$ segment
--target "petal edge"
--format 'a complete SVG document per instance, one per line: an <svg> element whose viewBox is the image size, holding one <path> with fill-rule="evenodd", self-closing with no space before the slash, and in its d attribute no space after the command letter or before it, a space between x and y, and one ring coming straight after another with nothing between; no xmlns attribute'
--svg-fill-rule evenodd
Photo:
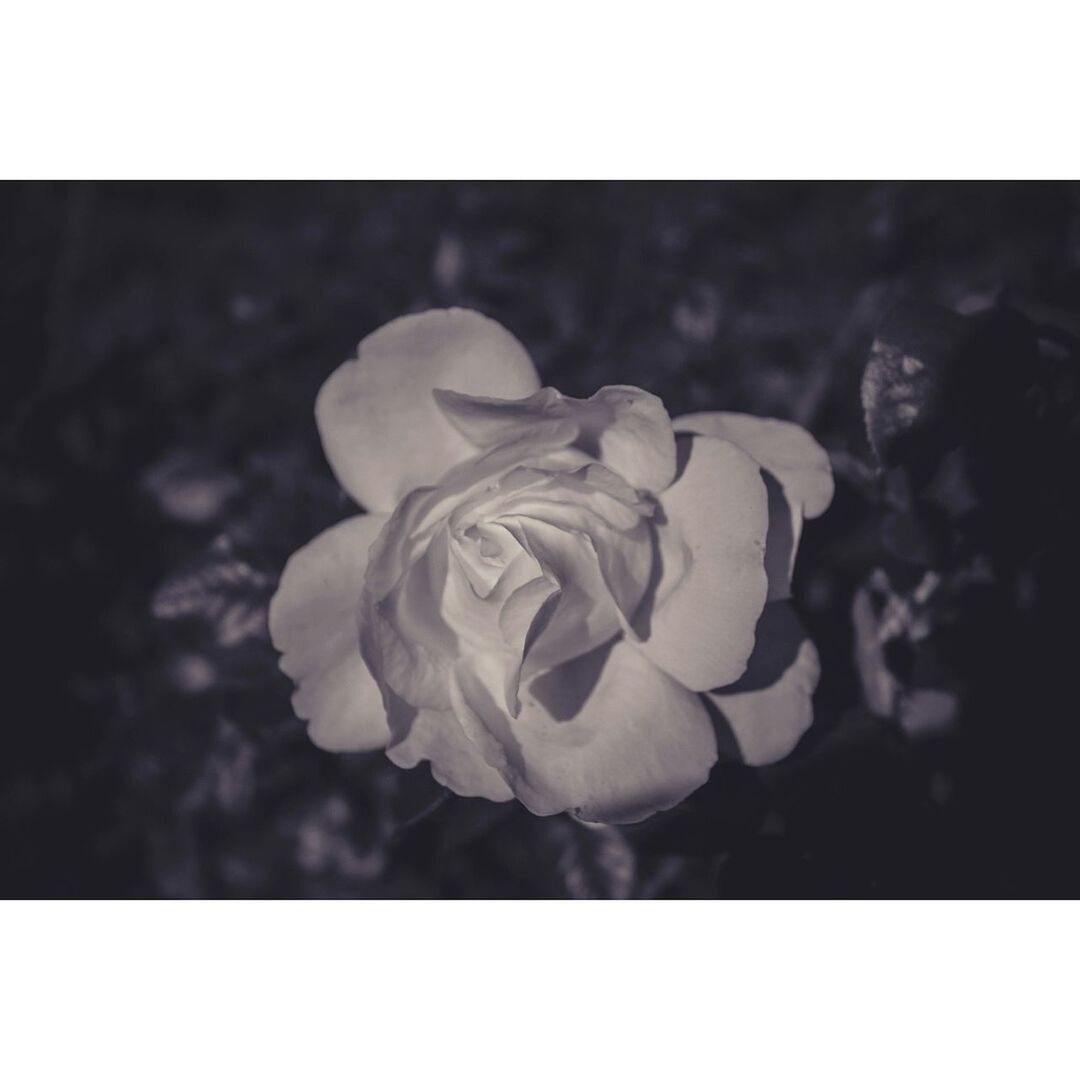
<svg viewBox="0 0 1080 1080"><path fill-rule="evenodd" d="M326 456L340 483L351 496L370 510L390 511L410 489L438 481L450 467L476 454L475 448L445 417L432 396L435 388L516 398L528 396L540 387L536 370L524 347L501 325L478 312L462 309L438 309L394 319L362 339L356 357L340 365L323 384L316 399L316 420Z"/></svg>

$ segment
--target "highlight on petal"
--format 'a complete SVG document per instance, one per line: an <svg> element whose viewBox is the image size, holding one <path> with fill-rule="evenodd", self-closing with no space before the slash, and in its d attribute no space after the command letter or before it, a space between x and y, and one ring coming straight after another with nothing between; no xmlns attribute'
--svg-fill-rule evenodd
<svg viewBox="0 0 1080 1080"><path fill-rule="evenodd" d="M396 319L373 332L360 343L356 359L345 362L326 380L316 400L316 419L326 456L341 485L358 501L371 510L391 510L410 489L437 482L449 468L475 455L477 449L445 416L435 403L433 391L440 389L510 398L525 398L540 387L532 361L520 343L498 323L474 311L451 309L429 311Z"/></svg>
<svg viewBox="0 0 1080 1080"><path fill-rule="evenodd" d="M629 386L609 386L601 389L588 400L591 405L597 406L582 425L583 439L579 445L638 489L659 493L671 484L676 474L676 452L674 434L670 418L660 399L651 393ZM592 450L590 443L595 443L596 451Z"/></svg>
<svg viewBox="0 0 1080 1080"><path fill-rule="evenodd" d="M546 816L569 809L584 820L618 824L634 822L674 805L705 783L717 756L716 736L703 701L660 670L624 640L616 640L534 679L521 691L521 709L517 717L507 715L474 672L463 672L456 708L463 710L462 725L489 765L500 768L519 800L533 813Z"/></svg>
<svg viewBox="0 0 1080 1080"><path fill-rule="evenodd" d="M499 494L503 481L521 471L530 471L536 476L546 478L541 470L563 471L582 468L580 451L568 451L565 446L573 437L576 429L571 424L569 431L524 433L513 441L496 447L451 468L438 486L416 488L404 497L390 516L387 527L379 538L372 552L368 584L379 599L386 595L404 570L424 549L437 529L450 519L452 524L464 528L483 515L477 511ZM536 467L531 470L517 469L525 462Z"/></svg>
<svg viewBox="0 0 1080 1080"><path fill-rule="evenodd" d="M764 563L768 498L758 463L728 441L699 435L681 435L678 441L683 464L676 481L659 499L663 520L656 524L660 558L659 578L651 607L643 607L632 622L637 647L659 667L691 690L703 691L732 682L742 674L754 646L754 628L765 604L768 584Z"/></svg>
<svg viewBox="0 0 1080 1080"><path fill-rule="evenodd" d="M478 397L456 392L438 391L435 396L441 409L458 430L478 448L487 449L526 431L554 431L569 421L577 427L573 445L593 457L638 490L660 492L672 483L676 468L675 442L671 421L660 399L644 390L627 386L606 386L587 400L568 398L548 387L522 401L499 400L494 396Z"/></svg>
<svg viewBox="0 0 1080 1080"><path fill-rule="evenodd" d="M767 603L757 626L757 641L745 673L736 683L706 695L719 712L729 731L742 762L754 766L768 765L788 755L813 723L812 696L820 678L820 665L817 651L788 600ZM721 746L726 741L721 733Z"/></svg>
<svg viewBox="0 0 1080 1080"><path fill-rule="evenodd" d="M726 439L753 457L764 470L769 491L769 535L767 539L766 562L770 583L769 600L783 599L790 596L790 583L803 520L815 518L824 512L833 498L834 484L828 454L807 430L792 422L737 413L710 412L685 415L674 420L675 430Z"/></svg>
<svg viewBox="0 0 1080 1080"><path fill-rule="evenodd" d="M273 644L283 654L279 666L298 684L292 703L298 716L309 721L309 735L318 747L334 751L370 750L386 746L389 734L381 695L359 652L357 618L370 546L387 519L381 514L354 516L324 531L292 555L283 571L279 587L269 606L269 626Z"/></svg>

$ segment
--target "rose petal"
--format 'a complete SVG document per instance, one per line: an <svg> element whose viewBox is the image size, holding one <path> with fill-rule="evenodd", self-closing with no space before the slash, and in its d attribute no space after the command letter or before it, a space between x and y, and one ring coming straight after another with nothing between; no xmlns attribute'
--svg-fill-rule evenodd
<svg viewBox="0 0 1080 1080"><path fill-rule="evenodd" d="M434 391L435 402L454 427L478 449L491 449L515 438L523 432L542 433L546 431L561 431L573 416L565 397L554 388L546 387L518 400L468 394L448 389L438 389Z"/></svg>
<svg viewBox="0 0 1080 1080"><path fill-rule="evenodd" d="M635 491L604 466L595 464L572 473L546 475L538 469L517 469L503 479L508 486L515 476L522 485L516 493L495 499L486 509L510 534L521 535L524 544L530 529L541 532L538 541L542 546L547 526L565 535L561 546L571 545L578 556L586 577L598 586L592 591L594 607L605 608L610 597L624 621L633 617L651 581L654 567L654 542L649 520L654 512L654 502L640 498ZM540 476L539 480L526 485L526 474ZM564 652L552 664L571 658L572 653ZM588 649L605 639L593 639ZM560 570L560 582L567 580Z"/></svg>
<svg viewBox="0 0 1080 1080"><path fill-rule="evenodd" d="M560 590L546 624L531 644L524 672L529 675L587 652L615 636L621 628L618 607L601 570L593 544L587 535L569 531L536 519L519 519L504 523Z"/></svg>
<svg viewBox="0 0 1080 1080"><path fill-rule="evenodd" d="M441 409L452 422L478 449L494 447L515 433L528 430L555 431L559 423L571 419L579 431L573 444L608 467L636 489L658 492L669 486L675 476L676 458L671 421L659 398L641 389L626 386L606 386L586 401L567 397L548 387L524 401L500 401L494 396L478 397L456 392L438 391L435 395Z"/></svg>
<svg viewBox="0 0 1080 1080"><path fill-rule="evenodd" d="M508 398L521 398L533 393L540 385L534 366L521 344L498 323L474 311L454 309L430 311L393 320L361 341L356 359L342 364L323 385L316 402L316 418L326 455L340 483L355 499L372 510L391 510L410 489L438 481L450 467L476 454L476 448L445 417L431 394L436 389L486 393Z"/></svg>
<svg viewBox="0 0 1080 1080"><path fill-rule="evenodd" d="M673 422L676 432L689 432L726 439L747 452L766 469L777 477L790 500L800 506L805 517L811 520L823 513L830 504L835 488L828 454L807 430L793 422L738 413L708 412L681 416Z"/></svg>
<svg viewBox="0 0 1080 1080"><path fill-rule="evenodd" d="M279 666L299 685L292 702L299 718L310 720L309 736L319 747L335 751L376 749L385 746L389 735L380 693L359 654L357 616L370 545L386 521L386 515L371 514L352 517L326 530L292 555L283 570L281 581L269 608L269 627L274 646L283 653Z"/></svg>
<svg viewBox="0 0 1080 1080"><path fill-rule="evenodd" d="M480 797L499 802L513 799L513 793L499 772L487 765L476 748L467 737L454 713L422 710L417 713L405 738L387 750L387 756L401 768L413 768L423 760L430 760L433 778L459 795Z"/></svg>
<svg viewBox="0 0 1080 1080"><path fill-rule="evenodd" d="M588 518L594 523L589 526L626 531L634 529L643 517L651 517L654 511L653 503L638 496L637 492L604 466L595 464L568 473L533 467L520 467L509 472L500 480L498 492L486 505L479 503L475 510L499 517L510 515L535 517L562 524L569 528L580 527Z"/></svg>
<svg viewBox="0 0 1080 1080"><path fill-rule="evenodd" d="M768 585L764 564L768 498L758 464L735 445L713 437L682 435L678 441L685 460L677 480L658 500L665 520L656 526L661 562L653 606L643 605L633 622L638 648L661 668L690 689L701 691L730 683L741 675L754 646L754 628L765 602Z"/></svg>
<svg viewBox="0 0 1080 1080"><path fill-rule="evenodd" d="M501 613L504 606L523 586L543 577L542 570L530 554L519 549L504 569L494 587L485 593L474 587L465 568L469 553L460 553L460 545L455 539L452 543L453 554L445 587L442 594L442 614L446 623L459 638L463 648L483 650L502 640ZM517 541L510 537L509 542L517 546Z"/></svg>
<svg viewBox="0 0 1080 1080"><path fill-rule="evenodd" d="M523 462L554 471L579 469L582 465L580 452L564 449L576 432L576 426L569 422L553 432L527 432L509 442L459 464L450 469L437 487L416 488L404 497L390 516L389 522L373 548L367 584L379 600L388 593L408 565L421 554L436 530L449 520L462 530L467 527L471 511L490 502L503 477L516 472Z"/></svg>
<svg viewBox="0 0 1080 1080"><path fill-rule="evenodd" d="M731 731L741 758L747 764L757 766L773 763L791 752L813 721L812 696L820 677L819 654L788 601L767 603L757 626L757 643L744 675L730 687L708 693L707 697L719 710Z"/></svg>
<svg viewBox="0 0 1080 1080"><path fill-rule="evenodd" d="M377 683L384 692L389 688L404 701L417 708L444 709L449 705L446 684L451 664L458 651L459 641L442 616L441 598L448 574L446 533L438 533L422 556L408 567L389 593L379 599L370 587L370 573L362 593L358 613L359 641L361 653ZM371 551L375 559L377 544Z"/></svg>
<svg viewBox="0 0 1080 1080"><path fill-rule="evenodd" d="M460 530L450 529L450 546L458 565L464 573L471 590L478 599L485 599L495 590L506 574L516 569L521 562L530 559L512 536L498 523L482 522Z"/></svg>
<svg viewBox="0 0 1080 1080"><path fill-rule="evenodd" d="M387 742L389 733L381 694L361 658L350 653L333 665L301 680L292 698L294 713L301 719L309 720L308 735L312 742L321 749L333 752L365 751L383 748Z"/></svg>
<svg viewBox="0 0 1080 1080"><path fill-rule="evenodd" d="M515 794L534 813L545 816L569 809L586 820L617 824L637 821L676 804L705 782L717 755L715 732L700 698L654 667L644 656L623 641L617 641L540 676L523 689L520 715L510 718L472 671L460 672L460 696L454 705L463 711L462 726L490 764L502 770Z"/></svg>
<svg viewBox="0 0 1080 1080"><path fill-rule="evenodd" d="M769 514L770 526L766 552L766 563L770 581L769 600L783 599L790 596L790 583L803 520L817 517L827 509L835 490L828 454L807 430L792 422L737 413L709 412L682 416L673 421L676 432L689 432L726 439L751 455L766 471L770 497Z"/></svg>
<svg viewBox="0 0 1080 1080"><path fill-rule="evenodd" d="M603 388L590 398L588 402L601 404L610 411L610 418L598 413L582 426L582 432L591 442L595 440L596 449L584 441L579 441L579 445L638 489L658 493L669 487L676 475L676 455L674 434L669 415L658 397L640 389L628 386L610 386Z"/></svg>
<svg viewBox="0 0 1080 1080"><path fill-rule="evenodd" d="M562 590L547 577L540 577L516 590L503 606L499 614L499 624L503 639L511 654L504 670L504 705L511 714L516 715L520 708L519 690L523 666L537 640L543 633L557 608L562 596Z"/></svg>

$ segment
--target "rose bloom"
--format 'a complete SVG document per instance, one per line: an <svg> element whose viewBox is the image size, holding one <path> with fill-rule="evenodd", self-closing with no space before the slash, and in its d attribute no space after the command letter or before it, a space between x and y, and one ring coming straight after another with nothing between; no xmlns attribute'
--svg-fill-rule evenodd
<svg viewBox="0 0 1080 1080"><path fill-rule="evenodd" d="M570 811L588 822L629 823L676 804L705 782L721 751L758 766L787 755L813 720L810 699L819 677L818 656L790 607L790 578L802 521L824 512L834 491L827 455L807 432L792 423L727 413L702 413L671 420L657 396L630 386L608 386L582 401L541 386L534 365L519 342L499 324L475 312L455 309L402 317L376 330L326 382L316 400L316 419L327 458L343 488L368 510L325 531L290 557L270 609L270 629L284 672L296 682L293 705L317 745L330 751L384 750L402 768L429 761L434 778L458 794L502 801L516 798L537 815Z"/></svg>

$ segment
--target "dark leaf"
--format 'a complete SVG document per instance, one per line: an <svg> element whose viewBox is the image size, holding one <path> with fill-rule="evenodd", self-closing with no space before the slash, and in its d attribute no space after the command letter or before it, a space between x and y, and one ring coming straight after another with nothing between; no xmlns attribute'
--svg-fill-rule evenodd
<svg viewBox="0 0 1080 1080"><path fill-rule="evenodd" d="M151 605L153 615L162 620L192 619L201 621L210 627L217 644L230 648L248 641L267 638L266 614L270 595L275 583L273 578L235 556L228 541L220 538L207 554L171 577L155 591Z"/></svg>
<svg viewBox="0 0 1080 1080"><path fill-rule="evenodd" d="M949 440L947 409L953 369L967 339L968 329L962 316L934 306L908 303L896 308L886 319L873 342L863 378L861 394L868 437L878 457L886 466L918 464L937 457Z"/></svg>
<svg viewBox="0 0 1080 1080"><path fill-rule="evenodd" d="M641 850L656 854L709 855L725 852L756 833L767 813L767 796L756 770L736 762L720 762L714 767L707 783L678 806L655 815L643 822L625 828L626 833Z"/></svg>
<svg viewBox="0 0 1080 1080"><path fill-rule="evenodd" d="M425 766L407 770L393 768L379 774L385 782L382 786L383 793L382 808L390 831L395 832L409 828L423 821L453 798L452 793L432 778L429 768Z"/></svg>
<svg viewBox="0 0 1080 1080"><path fill-rule="evenodd" d="M617 827L581 822L568 816L561 816L550 820L549 829L557 848L557 869L567 896L576 899L628 899L634 891L636 864L633 849Z"/></svg>

